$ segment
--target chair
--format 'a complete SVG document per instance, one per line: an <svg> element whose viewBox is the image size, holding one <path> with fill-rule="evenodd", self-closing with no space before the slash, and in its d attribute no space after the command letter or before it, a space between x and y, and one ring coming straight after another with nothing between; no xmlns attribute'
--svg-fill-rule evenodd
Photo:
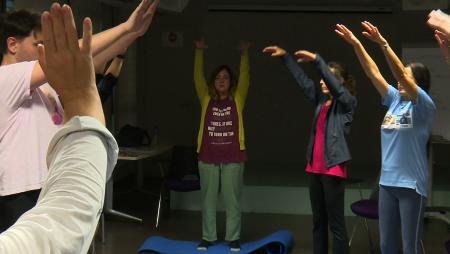
<svg viewBox="0 0 450 254"><path fill-rule="evenodd" d="M163 194L167 191L188 192L193 191L200 190L200 184L198 168L197 155L195 147L189 146L175 146L172 151L172 156L169 168L168 169L167 176L164 176L160 187L160 191L157 214L156 219L156 223L155 227L158 228L161 209L161 204L164 200L169 198L167 196L163 198Z"/></svg>

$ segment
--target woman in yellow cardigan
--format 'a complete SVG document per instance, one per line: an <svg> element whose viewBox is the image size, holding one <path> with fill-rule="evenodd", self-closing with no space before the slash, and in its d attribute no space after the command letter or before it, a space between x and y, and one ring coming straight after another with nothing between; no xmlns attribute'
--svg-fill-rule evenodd
<svg viewBox="0 0 450 254"><path fill-rule="evenodd" d="M196 249L205 251L217 240L216 225L216 204L220 186L226 209L226 234L225 239L229 244L231 251L240 251L241 213L240 199L243 182L244 163L247 159L244 140L244 132L242 115L247 95L249 84L249 69L248 50L251 44L241 41L240 46L241 54L240 75L237 83L230 68L224 64L214 69L209 84L205 79L203 67L203 52L207 47L204 39L195 42L195 54L194 79L196 91L202 108L197 150L198 154L202 197L202 240Z"/></svg>

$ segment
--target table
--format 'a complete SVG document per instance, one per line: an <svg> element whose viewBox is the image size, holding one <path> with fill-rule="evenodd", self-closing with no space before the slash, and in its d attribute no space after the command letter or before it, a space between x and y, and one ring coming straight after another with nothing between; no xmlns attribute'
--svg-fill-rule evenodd
<svg viewBox="0 0 450 254"><path fill-rule="evenodd" d="M135 147L119 147L119 153L118 160L134 161L138 162L138 172L137 176L138 184L138 188L143 191L143 175L142 160L147 159L151 159L163 154L169 151L174 147L170 144L157 144L155 145ZM104 214L110 214L128 219L139 222L142 222L142 219L119 211L113 209L113 190L114 186L113 175L106 185L104 212ZM164 172L162 161L158 161L158 166L162 177ZM104 219L102 215L102 241L103 243L105 238L104 235Z"/></svg>

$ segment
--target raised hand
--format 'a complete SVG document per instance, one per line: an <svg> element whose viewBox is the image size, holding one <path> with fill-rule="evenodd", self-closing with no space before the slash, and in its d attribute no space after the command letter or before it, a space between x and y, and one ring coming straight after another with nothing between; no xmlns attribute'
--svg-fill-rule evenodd
<svg viewBox="0 0 450 254"><path fill-rule="evenodd" d="M359 41L349 29L345 26L341 24L336 24L336 28L335 30L336 34L350 44L353 45L357 44Z"/></svg>
<svg viewBox="0 0 450 254"><path fill-rule="evenodd" d="M42 21L42 31L44 39L44 46L39 44L39 62L50 84L58 94L62 96L75 94L87 88L95 87L95 82L91 50L92 30L92 21L87 17L83 22L83 36L81 46L78 43L76 28L73 19L73 15L69 6L65 5L62 7L56 3L52 5L50 12L44 12L41 17Z"/></svg>
<svg viewBox="0 0 450 254"><path fill-rule="evenodd" d="M50 12L44 12L41 17L42 23L42 30L44 45L38 45L39 59L39 63L43 70L49 83L61 97L65 107L64 111L66 121L76 115L85 116L90 116L95 118L104 124L104 117L100 100L95 83L94 69L92 57L92 21L87 17L83 22L83 35L81 45L78 42L77 33L71 9L67 4L62 7L58 4L54 3L51 8Z"/></svg>
<svg viewBox="0 0 450 254"><path fill-rule="evenodd" d="M444 33L438 30L435 30L435 37L442 52L447 62L450 63L450 42L447 37Z"/></svg>
<svg viewBox="0 0 450 254"><path fill-rule="evenodd" d="M134 33L138 36L142 36L148 29L151 23L155 13L160 0L142 0L138 6L133 12L125 23L124 23L129 31Z"/></svg>
<svg viewBox="0 0 450 254"><path fill-rule="evenodd" d="M207 49L208 47L206 43L204 38L203 37L199 40L194 41L195 48L200 49Z"/></svg>
<svg viewBox="0 0 450 254"><path fill-rule="evenodd" d="M273 57L281 57L285 55L286 53L286 51L284 49L277 46L269 46L263 49L263 53L269 54Z"/></svg>
<svg viewBox="0 0 450 254"><path fill-rule="evenodd" d="M299 50L294 53L295 56L299 58L298 59L297 62L301 63L305 62L309 62L317 60L316 59L316 54L309 51L303 50Z"/></svg>
<svg viewBox="0 0 450 254"><path fill-rule="evenodd" d="M377 27L373 25L370 22L366 21L365 21L361 23L363 27L366 31L362 32L363 35L374 42L380 45L384 45L388 43L380 33Z"/></svg>
<svg viewBox="0 0 450 254"><path fill-rule="evenodd" d="M450 16L439 10L434 10L429 13L427 23L431 28L436 29L442 32L446 35L449 40L450 38Z"/></svg>
<svg viewBox="0 0 450 254"><path fill-rule="evenodd" d="M241 51L248 50L250 48L251 44L251 43L247 41L242 40L240 41L239 50Z"/></svg>

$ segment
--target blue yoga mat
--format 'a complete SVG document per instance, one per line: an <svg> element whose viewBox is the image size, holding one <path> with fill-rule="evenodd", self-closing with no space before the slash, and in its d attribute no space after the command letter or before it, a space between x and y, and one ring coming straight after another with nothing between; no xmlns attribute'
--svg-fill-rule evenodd
<svg viewBox="0 0 450 254"><path fill-rule="evenodd" d="M209 247L207 251L200 251L196 249L199 242L197 241L183 241L173 240L157 236L152 236L146 240L139 250L139 252L149 252L163 254L201 254L212 253L216 254L243 253L252 253L256 251L261 251L258 253L277 254L286 254L292 245L293 243L293 236L291 232L286 230L278 231L260 240L242 244L240 252L231 252L227 243L220 243Z"/></svg>

